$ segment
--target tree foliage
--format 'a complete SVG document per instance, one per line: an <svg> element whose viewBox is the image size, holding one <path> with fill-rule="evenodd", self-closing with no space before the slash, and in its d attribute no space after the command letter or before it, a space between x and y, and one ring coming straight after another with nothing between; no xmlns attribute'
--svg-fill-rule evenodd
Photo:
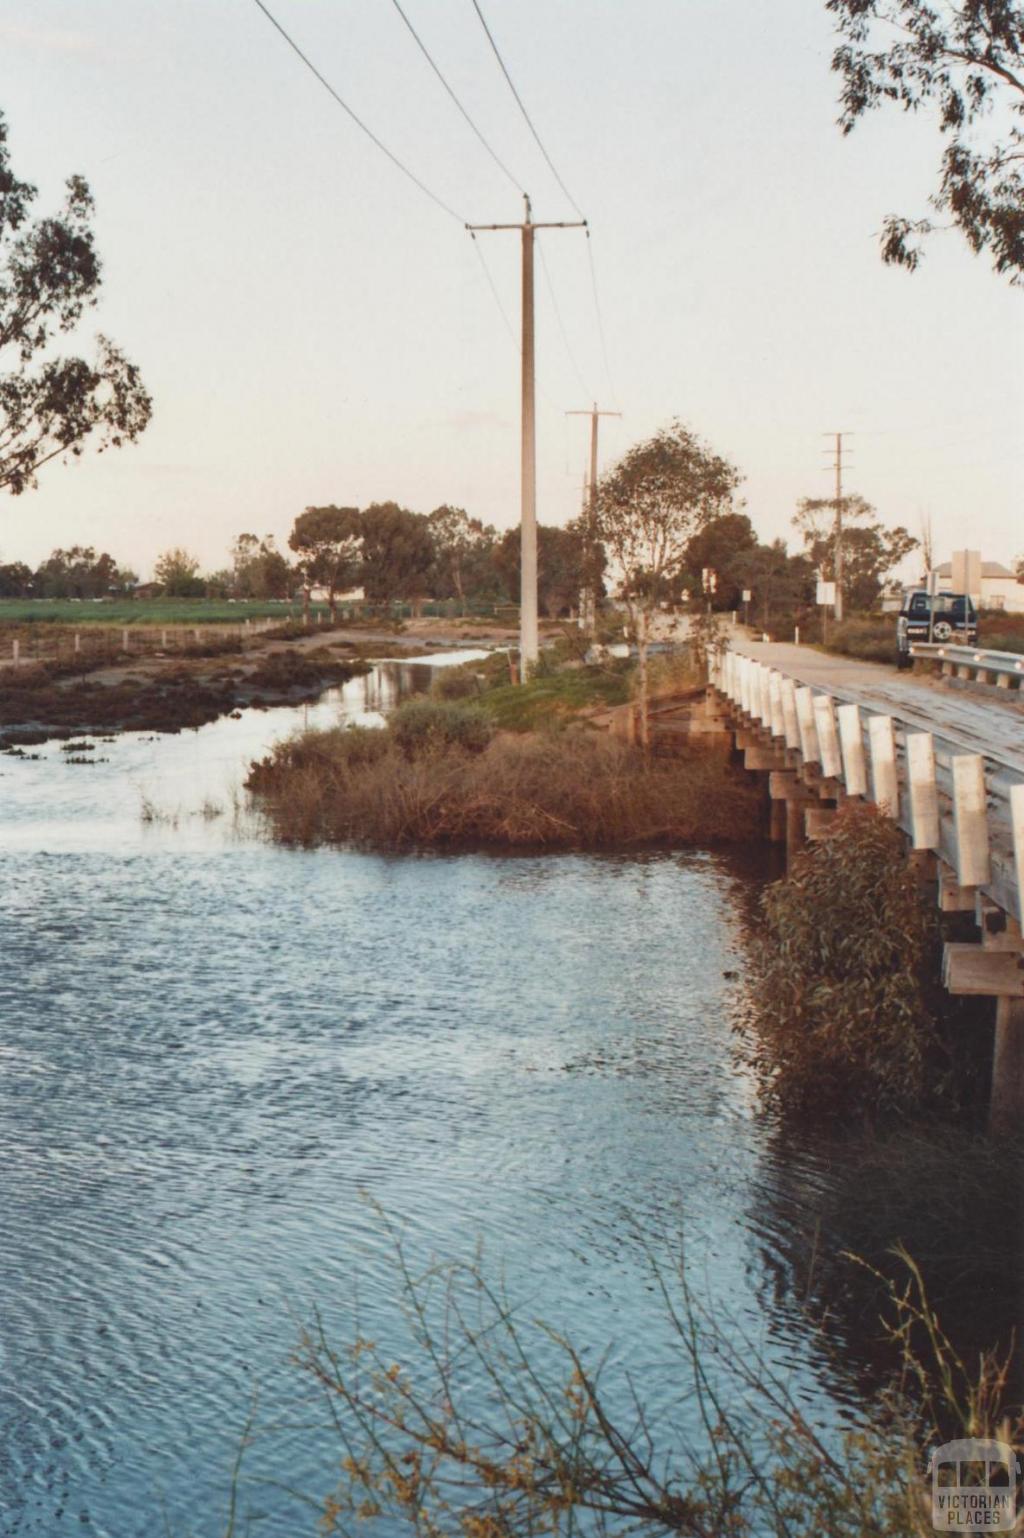
<svg viewBox="0 0 1024 1538"><path fill-rule="evenodd" d="M689 540L683 561L680 585L697 598L702 594L702 573L707 567L716 573L715 607L730 610L739 608L743 588L747 585L745 579L745 560L758 543L751 520L745 513L729 512L712 519Z"/></svg>
<svg viewBox="0 0 1024 1538"><path fill-rule="evenodd" d="M25 592L41 598L74 598L85 599L105 597L114 592L124 591L132 575L120 568L114 558L106 552L97 553L93 546L84 547L76 545L65 549L58 548L41 564L25 586Z"/></svg>
<svg viewBox="0 0 1024 1538"><path fill-rule="evenodd" d="M29 221L38 189L16 177L10 166L6 123L0 114L0 486L15 495L35 485L38 468L55 458L80 455L88 440L100 451L135 440L150 420L151 402L137 370L108 338L99 335L93 361L55 351L61 335L74 331L87 309L95 305L102 277L91 228L93 201L87 184L80 176L69 177L64 205L55 216Z"/></svg>
<svg viewBox="0 0 1024 1538"><path fill-rule="evenodd" d="M469 593L493 587L495 576L491 559L496 538L495 530L469 514L464 509L444 504L429 514L427 521L434 548L434 558L430 584L433 595L442 598L457 598L464 612Z"/></svg>
<svg viewBox="0 0 1024 1538"><path fill-rule="evenodd" d="M175 547L162 553L154 564L154 578L162 586L165 597L202 597L206 590L205 582L199 574L200 566L198 559L183 548Z"/></svg>
<svg viewBox="0 0 1024 1538"><path fill-rule="evenodd" d="M367 597L378 602L399 599L419 600L429 592L430 573L434 562L435 549L426 517L400 507L396 502L372 503L362 514L363 557L362 580Z"/></svg>
<svg viewBox="0 0 1024 1538"><path fill-rule="evenodd" d="M291 588L292 573L286 558L278 551L273 535L268 535L261 539L249 532L238 535L230 549L232 567L228 582L234 597L261 599L287 597ZM207 582L217 583L220 578L218 574Z"/></svg>
<svg viewBox="0 0 1024 1538"><path fill-rule="evenodd" d="M296 518L288 543L290 548L299 555L301 568L307 585L318 584L326 588L332 616L336 614L336 595L358 582L361 566L362 525L359 510L354 507L327 506L309 507Z"/></svg>
<svg viewBox="0 0 1024 1538"><path fill-rule="evenodd" d="M949 217L975 252L989 252L994 269L1015 284L1024 283L1024 73L1020 51L1024 32L1024 6L1017 0L957 0L941 5L925 0L827 0L842 39L831 62L843 81L841 127L847 135L866 112L890 101L911 112L934 108L943 142L939 187L931 200L936 211ZM933 231L930 219L889 215L883 225L882 248L883 259L914 270L921 259L920 238Z"/></svg>
<svg viewBox="0 0 1024 1538"><path fill-rule="evenodd" d="M709 523L729 510L730 500L740 478L737 469L676 420L646 441L634 446L599 484L595 528L618 578L618 593L626 604L639 654L641 741L646 745L648 738L647 654L654 612L681 571L691 539Z"/></svg>
<svg viewBox="0 0 1024 1538"><path fill-rule="evenodd" d="M744 553L738 569L744 585L752 594L752 614L758 618L764 630L768 632L774 616L781 612L792 614L813 603L815 574L812 562L806 555L789 553L785 541L777 539L768 544L759 544Z"/></svg>
<svg viewBox="0 0 1024 1538"><path fill-rule="evenodd" d="M921 544L903 525L888 529L876 518L874 508L861 496L854 494L843 499L843 594L851 609L869 610L877 602L885 577ZM823 574L826 580L833 580L835 572L835 548L834 535L835 501L830 499L804 498L799 502L793 523L802 532L809 559Z"/></svg>
<svg viewBox="0 0 1024 1538"><path fill-rule="evenodd" d="M580 527L574 523L565 527L537 524L538 606L551 620L579 605L584 579L584 547ZM507 531L494 549L493 561L510 602L518 603L520 596L521 564L521 530L517 527Z"/></svg>

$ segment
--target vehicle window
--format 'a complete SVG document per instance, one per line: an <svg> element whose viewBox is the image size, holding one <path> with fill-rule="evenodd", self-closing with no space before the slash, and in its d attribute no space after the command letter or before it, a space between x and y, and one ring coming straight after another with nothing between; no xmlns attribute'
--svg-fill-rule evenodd
<svg viewBox="0 0 1024 1538"><path fill-rule="evenodd" d="M913 614L927 614L928 610L928 602L927 595L919 593L913 595L910 605L910 612Z"/></svg>

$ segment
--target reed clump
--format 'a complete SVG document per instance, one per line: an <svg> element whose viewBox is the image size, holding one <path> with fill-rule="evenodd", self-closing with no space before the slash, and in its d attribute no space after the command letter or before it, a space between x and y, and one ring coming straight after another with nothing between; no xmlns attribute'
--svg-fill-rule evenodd
<svg viewBox="0 0 1024 1538"><path fill-rule="evenodd" d="M529 735L496 734L488 717L479 707L453 702L413 701L401 708L383 730L351 729L305 733L280 744L251 770L246 786L260 797L276 839L296 844L341 843L381 849L441 848L574 849L628 848L755 837L760 807L755 793L717 757L697 750L673 760L647 760L638 750L583 728Z"/></svg>

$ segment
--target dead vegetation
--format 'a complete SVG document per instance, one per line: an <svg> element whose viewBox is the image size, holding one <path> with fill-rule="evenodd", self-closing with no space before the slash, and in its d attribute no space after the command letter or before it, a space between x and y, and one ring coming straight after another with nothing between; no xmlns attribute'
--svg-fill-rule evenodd
<svg viewBox="0 0 1024 1538"><path fill-rule="evenodd" d="M302 734L278 745L270 756L253 766L246 785L260 796L276 839L306 846L324 842L388 849L432 848L581 849L629 848L751 838L756 835L759 811L758 795L715 756L696 749L670 760L648 760L638 750L582 727L525 736L494 735L486 716L474 706L416 702L397 712L385 730L346 729Z"/></svg>

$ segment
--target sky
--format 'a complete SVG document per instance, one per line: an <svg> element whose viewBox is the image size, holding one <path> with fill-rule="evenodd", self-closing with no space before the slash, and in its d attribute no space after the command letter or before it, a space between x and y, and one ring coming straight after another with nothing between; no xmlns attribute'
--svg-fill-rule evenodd
<svg viewBox="0 0 1024 1538"><path fill-rule="evenodd" d="M931 522L938 559L963 546L1007 562L1024 552L1024 364L1020 296L952 232L933 237L917 274L882 265L877 238L885 214L926 215L942 147L933 121L886 110L840 135L831 23L823 0L479 0L505 63L571 203L522 118L470 0L402 0L402 9L513 181L491 159L420 53L394 0L266 0L270 9L351 107L451 212L442 209L377 150L296 58L253 0L5 0L0 15L0 93L14 172L39 186L39 211L53 210L69 173L84 174L93 191L105 287L81 334L108 333L139 366L154 400L154 420L137 445L44 468L37 489L0 502L0 561L39 562L55 545L95 544L146 576L162 549L184 545L210 570L224 566L237 533L286 535L304 506L393 499L423 513L446 501L504 529L519 519L519 235L467 235L463 222L517 222L528 189L536 221L588 218L597 301L584 233L566 229L537 235L538 517L561 525L580 508L589 423L565 412L597 404L623 413L601 421L601 468L676 416L740 468L746 509L761 537L797 540L790 521L799 497L831 495L830 434L843 430L849 460L844 489L866 496L886 524Z"/></svg>

